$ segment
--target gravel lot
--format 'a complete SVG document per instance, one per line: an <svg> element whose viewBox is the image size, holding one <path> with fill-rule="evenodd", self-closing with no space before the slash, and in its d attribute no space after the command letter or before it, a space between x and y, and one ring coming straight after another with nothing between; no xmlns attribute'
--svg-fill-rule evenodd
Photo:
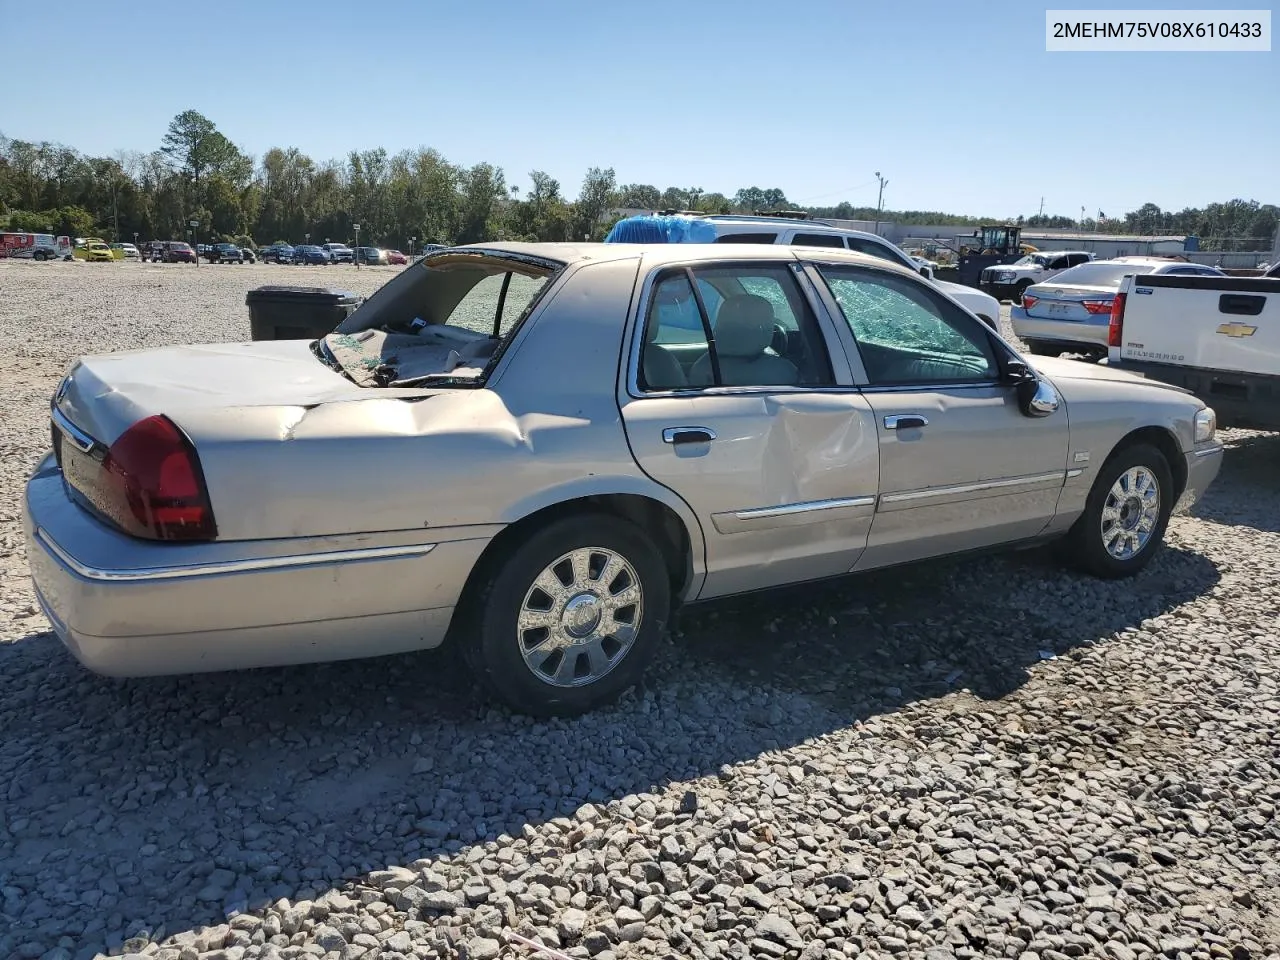
<svg viewBox="0 0 1280 960"><path fill-rule="evenodd" d="M1243 958L1280 957L1280 488L1280 436L1233 431L1222 476L1193 516L1173 520L1165 553L1135 582L1104 584L1059 571L1042 553L938 563L687 610L644 689L588 718L537 725L480 702L446 654L188 678L116 681L89 675L48 632L27 581L18 514L23 479L47 444L47 400L67 363L81 353L182 342L248 339L245 291L266 282L320 282L369 294L395 269L0 263L0 405L0 958L64 958L139 954L170 959L529 957L505 936L510 929L583 957L780 957Z"/></svg>

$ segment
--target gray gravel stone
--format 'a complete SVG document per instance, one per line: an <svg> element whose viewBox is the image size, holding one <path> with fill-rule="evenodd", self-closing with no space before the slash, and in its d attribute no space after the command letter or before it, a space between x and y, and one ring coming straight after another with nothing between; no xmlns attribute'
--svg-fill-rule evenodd
<svg viewBox="0 0 1280 960"><path fill-rule="evenodd" d="M189 678L113 681L80 668L50 635L29 583L20 524L21 484L48 444L48 399L68 363L81 353L178 342L231 342L248 338L245 291L267 283L336 284L367 295L395 271L294 268L0 263L0 336L9 347L0 381L0 877L0 957L77 960L132 951L155 960L351 960L527 956L504 939L513 930L581 957L617 960L886 957L1280 959L1280 748L1280 494L1274 482L1280 436L1229 429L1223 474L1204 502L1170 523L1167 548L1139 578L1110 584L1065 572L1038 552L898 568L851 581L686 609L643 688L587 718L534 724L476 698L464 673L433 654Z"/></svg>

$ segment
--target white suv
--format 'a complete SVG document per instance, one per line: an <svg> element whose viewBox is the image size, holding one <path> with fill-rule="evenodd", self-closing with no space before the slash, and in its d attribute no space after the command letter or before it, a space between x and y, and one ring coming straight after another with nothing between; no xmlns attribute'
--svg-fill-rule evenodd
<svg viewBox="0 0 1280 960"><path fill-rule="evenodd" d="M647 216L630 217L616 223L605 242L699 242L780 244L827 247L847 249L877 257L905 267L930 279L933 284L992 328L999 331L1000 305L994 297L972 287L933 279L932 268L919 264L892 243L878 235L835 226L816 220L757 215L678 214L656 219L683 220L700 226L681 237L659 236L647 228L656 218ZM623 225L634 225L637 229L629 230Z"/></svg>
<svg viewBox="0 0 1280 960"><path fill-rule="evenodd" d="M1014 263L997 265L983 269L979 280L981 289L999 299L1009 299L1015 303L1020 302L1024 291L1031 285L1043 282L1068 269L1095 259L1095 254L1085 251L1045 251L1027 254Z"/></svg>

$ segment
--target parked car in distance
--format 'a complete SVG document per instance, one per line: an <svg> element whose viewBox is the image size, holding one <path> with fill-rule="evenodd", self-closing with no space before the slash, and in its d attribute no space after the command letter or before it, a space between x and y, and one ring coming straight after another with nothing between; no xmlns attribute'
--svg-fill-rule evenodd
<svg viewBox="0 0 1280 960"><path fill-rule="evenodd" d="M115 258L109 245L103 240L99 238L82 238L77 241L73 251L73 257L88 262L113 262Z"/></svg>
<svg viewBox="0 0 1280 960"><path fill-rule="evenodd" d="M27 555L41 608L73 654L96 671L116 675L179 673L370 656L456 643L479 680L517 709L539 715L577 713L612 699L639 679L678 604L836 576L962 551L1060 540L1071 562L1102 578L1136 575L1155 555L1172 512L1193 502L1217 476L1222 458L1211 409L1184 392L1096 366L1040 357L1031 365L995 332L912 269L842 249L782 246L497 243L444 250L397 274L323 338L137 350L84 357L70 367L51 404L53 450L34 470L22 499ZM700 340L683 321L691 309L699 315Z"/></svg>
<svg viewBox="0 0 1280 960"><path fill-rule="evenodd" d="M243 261L252 264L257 262L257 255L251 248L245 247L241 249L242 257Z"/></svg>
<svg viewBox="0 0 1280 960"><path fill-rule="evenodd" d="M388 264L393 265L404 265L408 263L408 257L402 252L398 250L384 250Z"/></svg>
<svg viewBox="0 0 1280 960"><path fill-rule="evenodd" d="M640 216L625 218L617 223L606 238L606 242L632 242L624 238L632 236L654 242L657 233L665 233L668 242L760 243L849 249L877 257L919 273L994 329L998 329L1000 314L999 302L987 293L962 284L933 280L932 268L918 264L891 242L876 234L835 226L816 220L770 216L732 215L693 215L679 214L668 217Z"/></svg>
<svg viewBox="0 0 1280 960"><path fill-rule="evenodd" d="M355 257L355 262L370 265L382 265L388 263L385 253L381 249L373 247L358 247L354 249Z"/></svg>
<svg viewBox="0 0 1280 960"><path fill-rule="evenodd" d="M132 260L141 261L141 254L135 245L131 243L112 243L110 246L114 258L118 260Z"/></svg>
<svg viewBox="0 0 1280 960"><path fill-rule="evenodd" d="M1102 261L1092 261L1061 272L1047 282L1030 286L1022 293L1021 302L1011 308L1010 317L1013 330L1033 354L1057 356L1064 352L1081 353L1097 359L1107 353L1108 333L1115 296L1125 277L1140 274L1164 274L1178 276L1226 276L1216 267L1163 258L1123 257Z"/></svg>
<svg viewBox="0 0 1280 960"><path fill-rule="evenodd" d="M206 248L205 257L210 263L243 263L243 253L239 245L223 242L214 244Z"/></svg>
<svg viewBox="0 0 1280 960"><path fill-rule="evenodd" d="M1009 299L1016 303L1024 291L1033 284L1043 282L1072 267L1078 266L1095 259L1095 254L1087 251L1046 251L1027 254L1013 263L984 268L980 275L980 288L1000 300Z"/></svg>
<svg viewBox="0 0 1280 960"><path fill-rule="evenodd" d="M155 241L150 245L149 258L153 262L176 263L196 263L196 253L188 243L180 241Z"/></svg>
<svg viewBox="0 0 1280 960"><path fill-rule="evenodd" d="M330 262L337 263L353 263L355 256L354 250L343 243L336 243L330 242L320 246L328 254Z"/></svg>
<svg viewBox="0 0 1280 960"><path fill-rule="evenodd" d="M447 245L431 243L426 243L421 245L418 251L412 259L412 263L417 263L429 255L442 250L448 249Z"/></svg>
<svg viewBox="0 0 1280 960"><path fill-rule="evenodd" d="M323 247L314 245L301 245L293 248L292 262L296 264L317 264L326 265L330 263L330 257L328 253Z"/></svg>
<svg viewBox="0 0 1280 960"><path fill-rule="evenodd" d="M260 255L262 262L267 263L288 264L294 262L295 248L289 244L275 243L260 249Z"/></svg>

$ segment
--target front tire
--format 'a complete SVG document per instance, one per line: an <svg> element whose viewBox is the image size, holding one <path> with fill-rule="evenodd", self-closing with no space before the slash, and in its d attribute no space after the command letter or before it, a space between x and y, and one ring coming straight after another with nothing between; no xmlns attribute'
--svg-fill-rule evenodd
<svg viewBox="0 0 1280 960"><path fill-rule="evenodd" d="M1136 444L1117 451L1103 465L1089 494L1084 511L1070 530L1064 543L1069 561L1082 570L1100 578L1113 579L1134 576L1149 563L1160 547L1174 503L1175 496L1170 466L1160 450L1146 444Z"/></svg>
<svg viewBox="0 0 1280 960"><path fill-rule="evenodd" d="M577 715L614 700L639 680L655 653L670 616L670 580L660 552L637 526L609 514L586 514L562 518L536 530L486 570L464 616L466 634L459 639L468 663L480 682L517 711L539 717Z"/></svg>
<svg viewBox="0 0 1280 960"><path fill-rule="evenodd" d="M1029 281L1022 281L1017 284L1012 302L1016 304L1021 304L1023 296L1025 292L1032 283Z"/></svg>

